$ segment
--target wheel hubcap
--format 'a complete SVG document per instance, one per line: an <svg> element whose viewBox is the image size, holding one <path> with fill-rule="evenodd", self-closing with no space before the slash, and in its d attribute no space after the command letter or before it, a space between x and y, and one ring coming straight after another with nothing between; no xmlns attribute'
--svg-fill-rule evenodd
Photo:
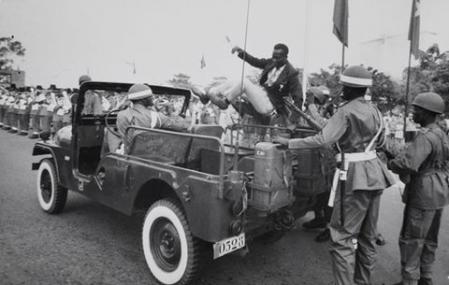
<svg viewBox="0 0 449 285"><path fill-rule="evenodd" d="M165 271L169 272L174 271L177 267L179 263L181 255L181 246L178 232L172 223L167 219L165 218L161 218L155 221L150 231L151 251L154 258L159 267Z"/></svg>
<svg viewBox="0 0 449 285"><path fill-rule="evenodd" d="M43 170L42 174L41 175L40 187L43 200L47 203L51 200L51 194L52 184L49 172L47 171L49 170Z"/></svg>

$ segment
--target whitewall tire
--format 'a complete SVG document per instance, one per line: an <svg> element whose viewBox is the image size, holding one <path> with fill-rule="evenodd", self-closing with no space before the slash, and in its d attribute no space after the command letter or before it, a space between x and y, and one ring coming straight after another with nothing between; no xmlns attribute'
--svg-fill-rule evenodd
<svg viewBox="0 0 449 285"><path fill-rule="evenodd" d="M201 257L200 241L193 237L191 233L184 213L176 201L163 199L154 203L149 209L144 220L142 232L142 243L144 255L152 276L159 284L169 285L173 284L180 285L187 284L195 278L199 270Z"/></svg>
<svg viewBox="0 0 449 285"><path fill-rule="evenodd" d="M65 205L67 198L67 189L63 187L58 185L58 181L55 168L52 160L48 159L44 159L41 163L38 170L37 179L37 192L38 200L39 204L43 211L51 214L55 214L60 213L63 209Z"/></svg>

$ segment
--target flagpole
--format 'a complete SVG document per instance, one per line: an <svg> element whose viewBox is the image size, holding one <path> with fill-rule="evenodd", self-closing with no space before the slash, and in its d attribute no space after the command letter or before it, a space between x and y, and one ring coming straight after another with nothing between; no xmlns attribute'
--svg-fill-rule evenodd
<svg viewBox="0 0 449 285"><path fill-rule="evenodd" d="M341 74L344 70L345 58L345 43L347 46L348 40L348 0L335 0L334 5L334 13L333 17L334 27L333 32L337 37L342 44L342 55ZM341 225L345 224L344 206L345 188L346 184L344 178L343 180L341 175L339 179L340 189L340 221ZM337 144L337 148L339 149L341 157L341 169L346 170L345 156L338 143Z"/></svg>
<svg viewBox="0 0 449 285"><path fill-rule="evenodd" d="M242 62L241 83L241 92L243 93L244 88L243 84L245 73L246 52L247 48L248 28L249 24L250 2L250 0L247 0L246 23L245 28L244 49L244 54ZM238 158L239 146L239 136L240 132L238 130L236 136L235 150L233 160L233 171L237 171ZM240 115L239 118L238 124L240 125L242 119ZM241 114L241 104L239 107L239 114ZM232 137L232 132L231 135Z"/></svg>
<svg viewBox="0 0 449 285"><path fill-rule="evenodd" d="M345 221L344 208L344 202L343 204L345 193L345 188L346 184L344 180L340 180L340 201L341 199L340 206L340 221L341 225L344 225ZM340 147L339 143L337 143L337 147L340 152L341 162L341 169L343 169L343 171L346 171L345 165L346 165L345 157L344 153ZM343 42L342 44L342 55L341 74L342 74L344 70L345 58L345 46Z"/></svg>
<svg viewBox="0 0 449 285"><path fill-rule="evenodd" d="M408 113L409 98L410 80L411 65L412 45L412 41L410 41L410 45L408 61L407 76L406 86L405 99L405 105L403 123L403 130L404 138L405 140L406 129L406 125Z"/></svg>
<svg viewBox="0 0 449 285"><path fill-rule="evenodd" d="M302 84L302 95L303 99L302 106L298 106L303 110L306 102L306 98L308 81L307 71L308 67L308 41L309 43L308 24L309 15L308 10L308 0L305 0L304 15L304 21L305 19L304 26L304 52L303 57L304 63L303 67Z"/></svg>
<svg viewBox="0 0 449 285"><path fill-rule="evenodd" d="M409 34L408 38L410 42L409 54L407 72L407 77L405 97L405 103L403 123L403 135L405 140L407 118L408 114L409 97L410 89L410 84L411 62L411 57L412 53L417 57L419 49L419 35L420 13L420 0L412 0L412 5L411 16L410 21Z"/></svg>

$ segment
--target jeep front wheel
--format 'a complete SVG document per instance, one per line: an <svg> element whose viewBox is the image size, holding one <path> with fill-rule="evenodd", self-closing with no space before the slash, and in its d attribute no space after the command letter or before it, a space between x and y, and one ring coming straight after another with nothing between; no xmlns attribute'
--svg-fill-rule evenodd
<svg viewBox="0 0 449 285"><path fill-rule="evenodd" d="M53 162L49 159L44 159L41 163L38 170L37 181L37 193L39 204L42 210L50 214L55 214L60 213L63 209L65 205L67 198L67 189L59 185L58 184L55 168Z"/></svg>
<svg viewBox="0 0 449 285"><path fill-rule="evenodd" d="M179 205L175 201L162 199L154 203L149 209L144 220L142 235L142 242L144 255L152 276L160 284L187 284L194 279L199 270L201 257L200 240L192 236L185 215Z"/></svg>

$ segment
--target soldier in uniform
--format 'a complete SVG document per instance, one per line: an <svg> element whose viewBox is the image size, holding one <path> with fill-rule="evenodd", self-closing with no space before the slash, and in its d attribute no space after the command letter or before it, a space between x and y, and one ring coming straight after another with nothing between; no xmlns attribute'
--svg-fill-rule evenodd
<svg viewBox="0 0 449 285"><path fill-rule="evenodd" d="M330 187L327 189L328 183L324 183L324 189L320 189L320 193L316 197L316 201L313 209L315 215L314 219L304 223L302 226L307 229L326 228L315 237L315 241L322 242L329 240L330 236L329 230L327 227L331 217L332 212L332 208L328 206ZM328 119L325 115L326 104L329 98L330 93L328 88L324 86L317 87L310 87L306 93L307 113L323 128L326 124ZM328 149L330 155L331 153L332 149Z"/></svg>
<svg viewBox="0 0 449 285"><path fill-rule="evenodd" d="M135 84L129 89L128 98L132 103L132 105L126 109L121 111L117 115L117 127L126 151L134 135L131 130L126 132L127 128L132 125L149 128L161 128L182 131L186 131L189 127L189 123L183 120L166 116L159 112L151 108L153 105L153 94L151 89L149 86L142 84Z"/></svg>
<svg viewBox="0 0 449 285"><path fill-rule="evenodd" d="M399 284L410 285L432 285L432 266L435 260L435 253L438 243L438 235L443 208L449 203L449 139L442 129L436 124L437 115L444 113L445 105L443 99L436 93L428 92L417 95L413 102L413 119L415 123L419 123L422 127L418 134L402 153L388 163L388 167L393 171L398 174L406 185L403 195L403 201L405 205L403 223L399 240L399 244L401 256L402 280Z"/></svg>
<svg viewBox="0 0 449 285"><path fill-rule="evenodd" d="M84 114L101 115L103 112L102 99L100 94L91 90L87 90L85 94L85 98L84 105L82 112L82 114ZM86 75L83 75L79 77L79 84L80 88L83 83L84 83L92 80L90 76Z"/></svg>
<svg viewBox="0 0 449 285"><path fill-rule="evenodd" d="M278 138L279 142L286 144L292 149L316 148L336 143L340 152L336 158L339 164L334 181L331 193L331 200L334 193L336 201L330 201L331 204L335 203L330 224L331 243L330 249L333 266L335 284L347 285L354 284L371 284L371 273L374 267L376 254L376 248L377 224L381 194L384 189L394 184L394 180L386 167L377 156L375 149L378 145L383 143L383 122L381 112L373 105L364 99L367 88L372 85L372 74L361 66L351 66L346 69L340 77L340 82L343 86L343 99L347 100L328 121L320 133L312 137L293 139Z"/></svg>

